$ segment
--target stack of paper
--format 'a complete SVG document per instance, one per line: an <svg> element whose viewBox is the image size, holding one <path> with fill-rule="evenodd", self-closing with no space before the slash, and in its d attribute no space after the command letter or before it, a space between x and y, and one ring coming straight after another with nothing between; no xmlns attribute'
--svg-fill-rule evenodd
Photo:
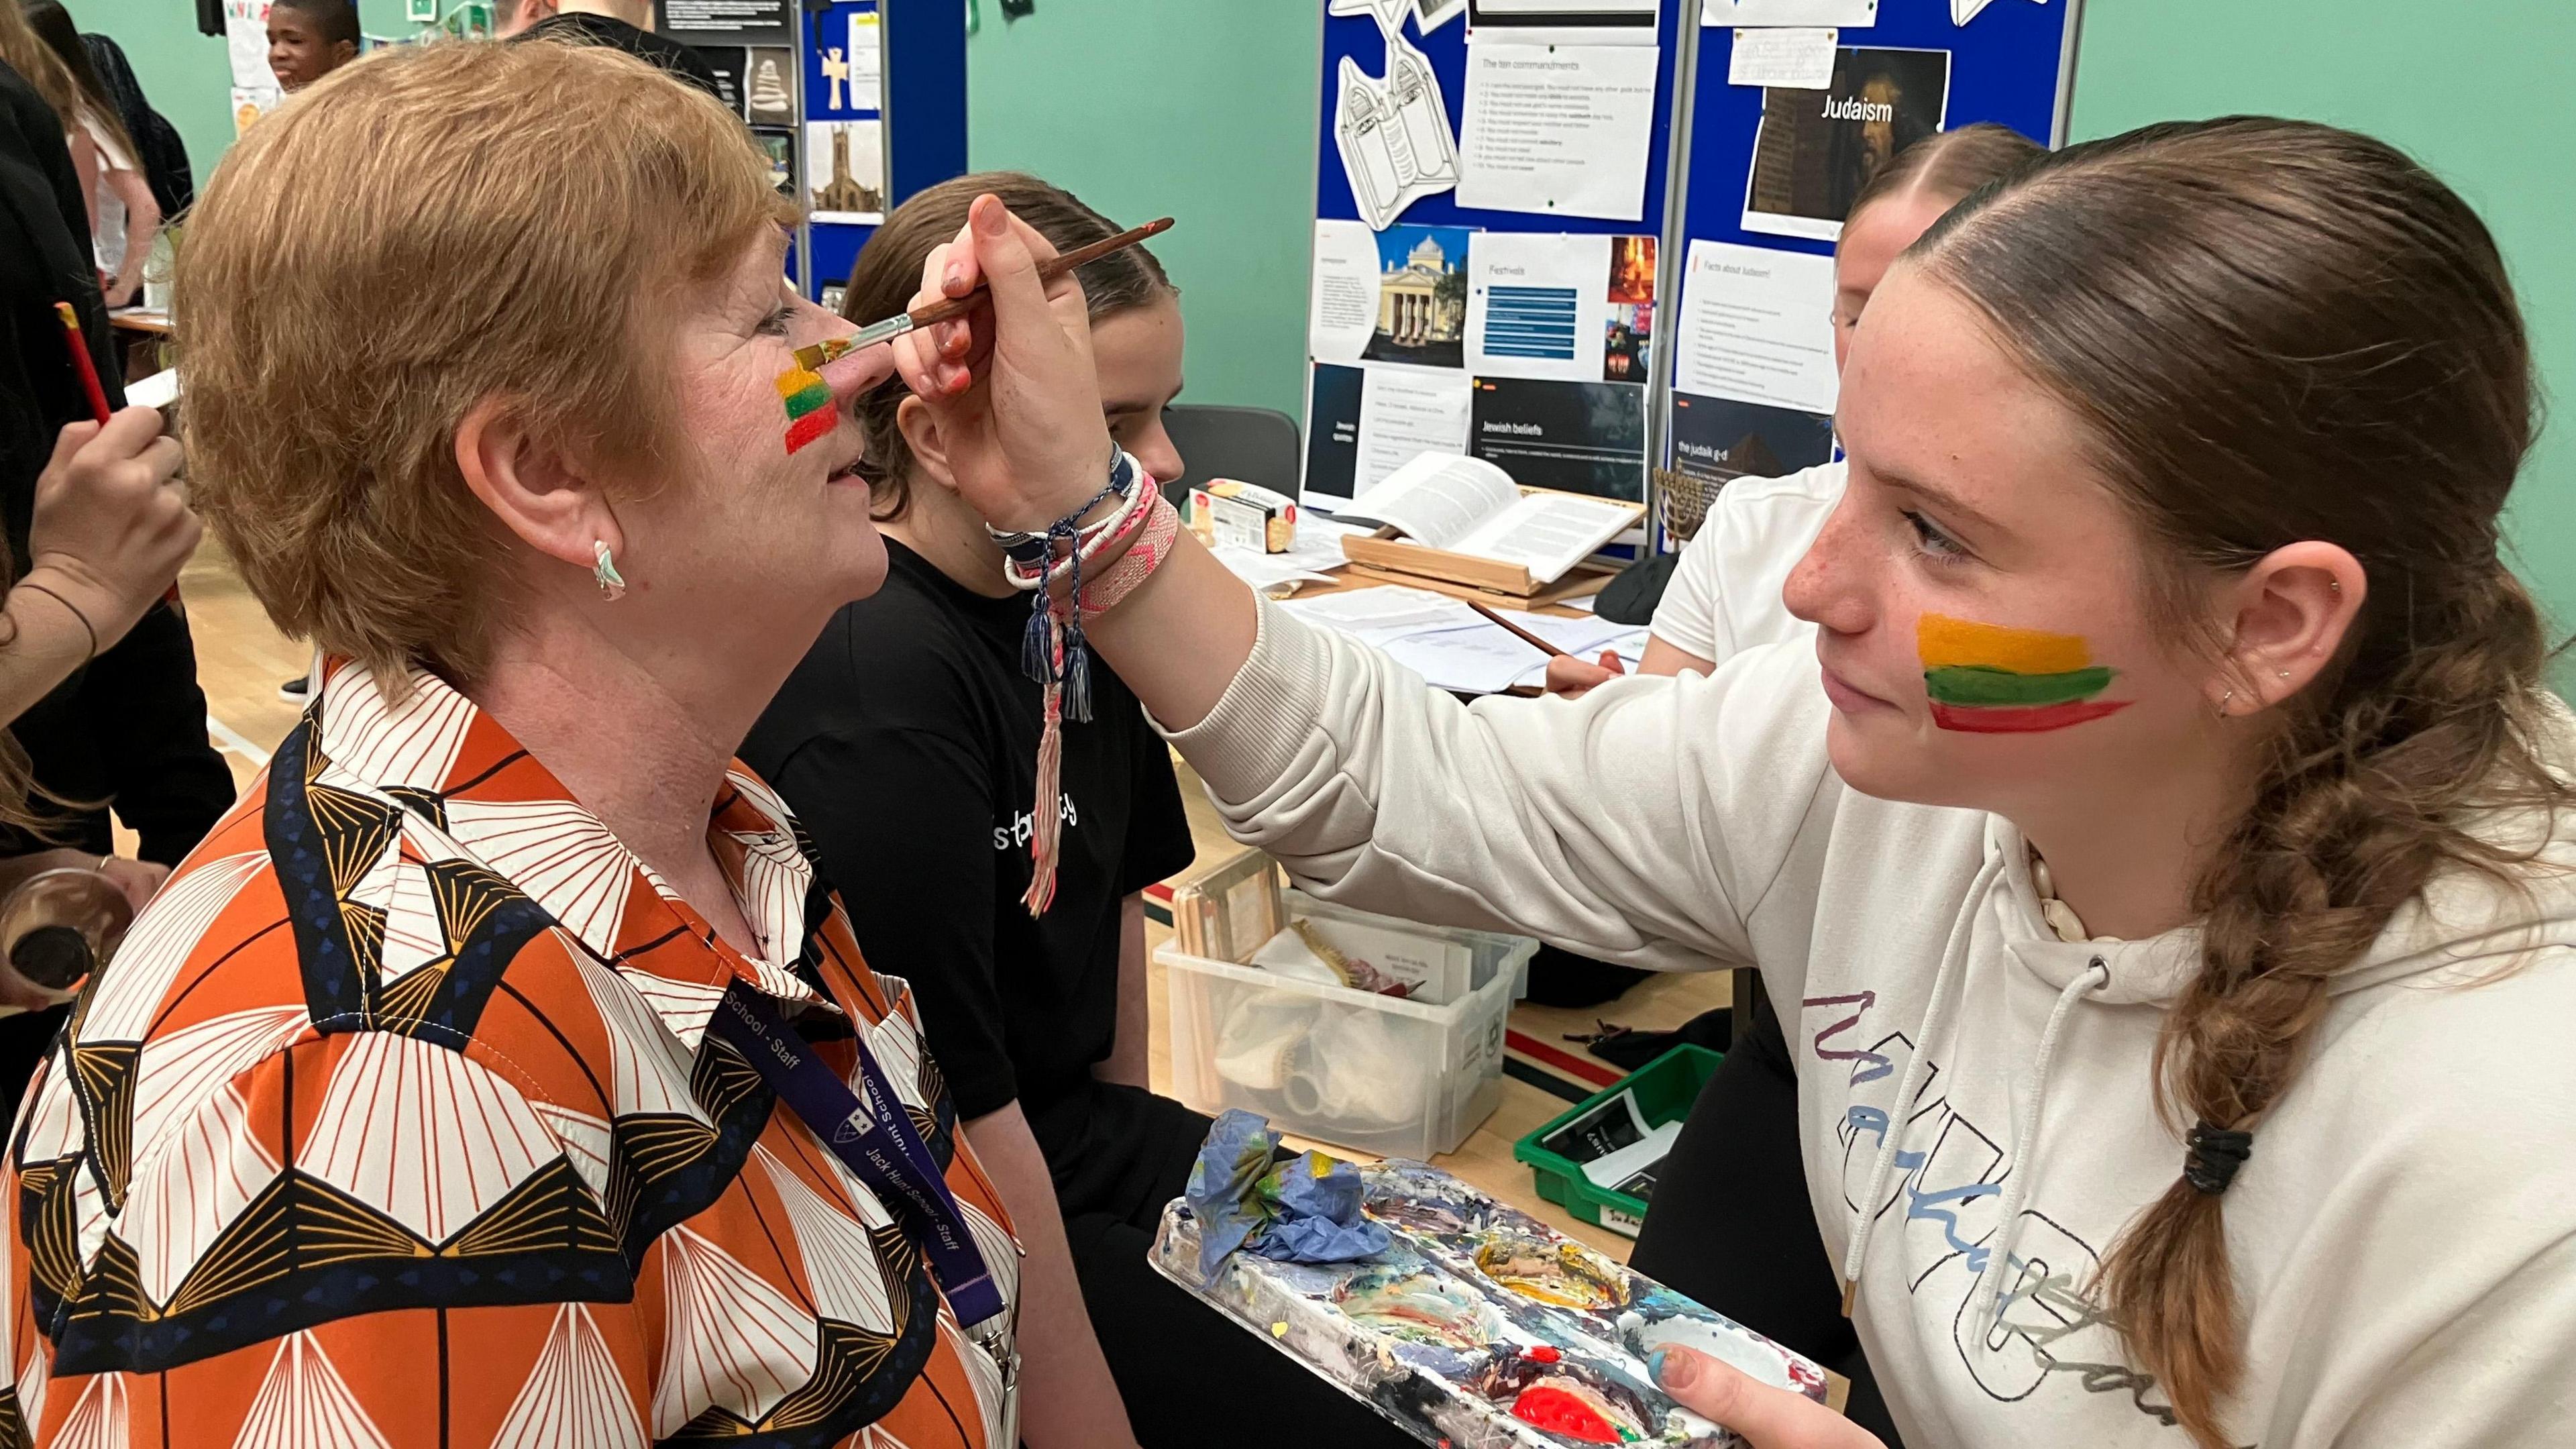
<svg viewBox="0 0 2576 1449"><path fill-rule="evenodd" d="M1218 547L1210 550L1217 559L1255 590L1278 598L1292 591L1299 583L1331 583L1330 572L1348 564L1340 541L1348 534L1370 532L1363 526L1342 523L1308 509L1301 508L1292 546L1281 554L1268 554L1237 547Z"/></svg>

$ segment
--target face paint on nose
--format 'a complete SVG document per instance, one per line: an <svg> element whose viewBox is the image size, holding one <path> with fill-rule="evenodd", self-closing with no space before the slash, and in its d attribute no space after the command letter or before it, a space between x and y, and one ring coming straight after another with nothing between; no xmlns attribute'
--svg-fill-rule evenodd
<svg viewBox="0 0 2576 1449"><path fill-rule="evenodd" d="M1918 648L1935 725L1943 729L1974 733L2030 733L2051 731L2103 718L2126 708L2130 701L2096 699L2116 678L2116 670L2093 663L2083 638L1924 614L1918 621Z"/></svg>
<svg viewBox="0 0 2576 1449"><path fill-rule="evenodd" d="M785 437L785 450L791 454L826 435L834 428L838 414L830 388L819 373L802 364L801 354L798 365L779 375L775 384L784 405L789 422Z"/></svg>

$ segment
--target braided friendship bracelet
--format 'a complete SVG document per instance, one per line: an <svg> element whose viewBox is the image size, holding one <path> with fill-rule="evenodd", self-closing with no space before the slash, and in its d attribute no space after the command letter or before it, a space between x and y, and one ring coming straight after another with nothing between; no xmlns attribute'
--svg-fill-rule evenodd
<svg viewBox="0 0 2576 1449"><path fill-rule="evenodd" d="M1140 536L1112 566L1085 589L1079 600L1084 617L1096 618L1114 608L1136 589L1167 558L1178 535L1180 522L1178 510L1156 490L1153 504L1145 514Z"/></svg>
<svg viewBox="0 0 2576 1449"><path fill-rule="evenodd" d="M2252 1140L2252 1132L2214 1128L2204 1121L2193 1126L2186 1138L2187 1149L2184 1176L2189 1185L2201 1193L2215 1195L2225 1192L2237 1172L2249 1158Z"/></svg>
<svg viewBox="0 0 2576 1449"><path fill-rule="evenodd" d="M1121 497L1119 507L1097 523L1079 531L1071 547L1059 556L1042 540L1040 544L1013 551L1005 557L1005 579L1015 588L1025 592L1078 575L1078 567L1089 567L1130 541L1149 513L1152 500L1161 497L1159 487L1136 487Z"/></svg>
<svg viewBox="0 0 2576 1449"><path fill-rule="evenodd" d="M16 587L42 594L52 599L71 613L84 629L89 641L88 659L95 660L99 652L99 641L95 628L84 612L59 593L40 583L22 578Z"/></svg>

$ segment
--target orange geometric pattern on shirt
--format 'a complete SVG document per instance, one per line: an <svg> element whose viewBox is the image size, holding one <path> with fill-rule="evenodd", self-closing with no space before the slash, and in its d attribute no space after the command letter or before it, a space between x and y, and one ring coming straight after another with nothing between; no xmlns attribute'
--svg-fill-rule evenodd
<svg viewBox="0 0 2576 1449"><path fill-rule="evenodd" d="M1001 1371L959 1328L898 1222L704 1025L722 988L740 979L805 1012L818 1055L848 1076L858 1030L937 1152L1008 1302L1016 1299L1017 1261L1006 1214L956 1128L907 998L867 969L781 803L739 766L710 823L710 839L763 949L746 960L658 883L495 724L427 675L401 705L344 668L248 795L179 871L90 990L29 1091L0 1182L12 1230L0 1252L0 1449L14 1444L628 1446L722 1438L744 1443L985 1447L1004 1417Z"/></svg>

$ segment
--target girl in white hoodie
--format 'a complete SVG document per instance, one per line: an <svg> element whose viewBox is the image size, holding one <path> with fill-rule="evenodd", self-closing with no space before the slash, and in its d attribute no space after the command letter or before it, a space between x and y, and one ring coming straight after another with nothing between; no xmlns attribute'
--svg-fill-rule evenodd
<svg viewBox="0 0 2576 1449"><path fill-rule="evenodd" d="M2319 125L2241 118L2153 128L2070 149L1952 211L1888 275L1854 338L1841 401L1850 486L1786 591L1818 640L1747 651L1704 678L1618 680L1577 701L1455 703L1383 657L1261 605L1186 536L1087 630L1199 770L1237 835L1280 856L1317 895L1430 919L1522 929L1588 954L1650 966L1750 960L1795 1022L1807 1188L1895 1418L1910 1445L2534 1445L2564 1442L2576 1388L2576 1061L2559 1036L2576 1017L2576 864L2565 713L2540 691L2541 622L2497 552L2497 521L2533 429L2529 346L2487 230L2453 192L2388 146ZM1039 295L1026 242L990 202L924 269L926 295L992 281L993 313L897 345L970 497L997 527L1033 530L1087 509L1106 457L1078 291ZM1667 1380L1769 1449L1852 1443L1850 1427L1686 1359Z"/></svg>

